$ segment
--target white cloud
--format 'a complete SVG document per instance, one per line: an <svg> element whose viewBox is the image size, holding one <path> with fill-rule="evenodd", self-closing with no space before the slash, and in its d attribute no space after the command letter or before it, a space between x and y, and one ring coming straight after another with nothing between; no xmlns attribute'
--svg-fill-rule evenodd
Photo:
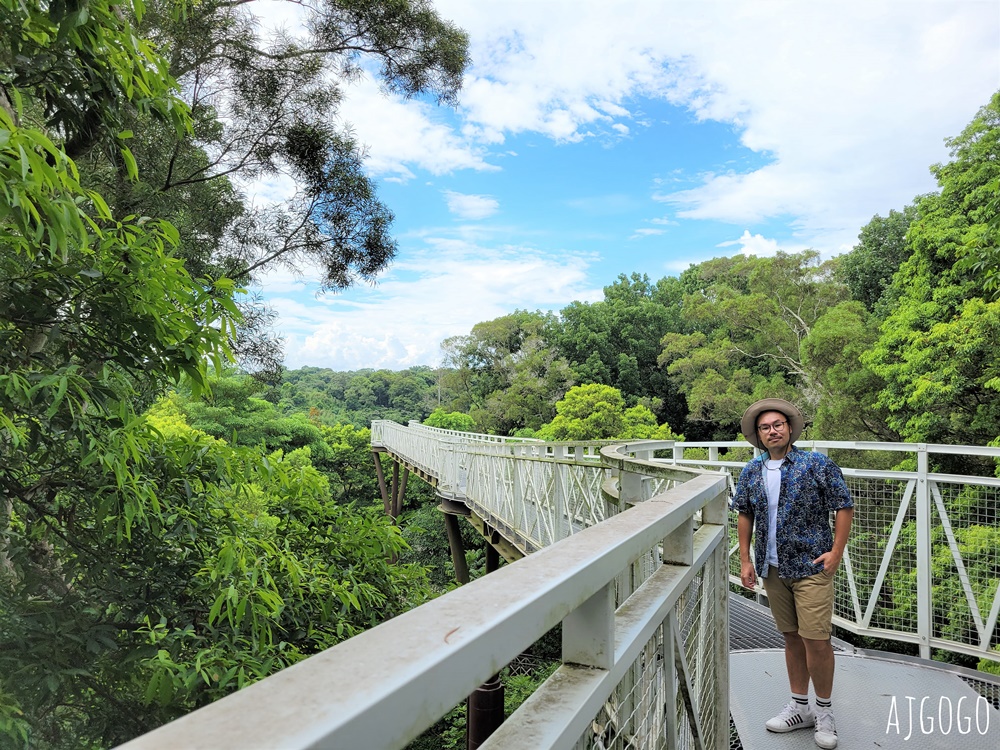
<svg viewBox="0 0 1000 750"><path fill-rule="evenodd" d="M462 219L477 220L486 218L496 213L499 209L499 202L494 198L484 195L464 194L447 190L443 192L450 212Z"/></svg>
<svg viewBox="0 0 1000 750"><path fill-rule="evenodd" d="M511 246L496 247L468 242L458 237L428 237L422 250L407 252L377 286L316 298L307 294L270 299L280 316L286 341L286 364L292 368L308 365L343 370L371 367L401 368L419 364L436 365L440 360L440 342L449 336L467 334L475 324L509 313L515 308L557 310L575 299L593 301L603 298L602 290L587 286L587 268L594 258L573 252L547 253L531 247Z"/></svg>
<svg viewBox="0 0 1000 750"><path fill-rule="evenodd" d="M898 208L934 186L926 165L948 158L943 139L957 134L1000 85L997 65L1000 21L993 1L957 0L952 2L790 1L667 3L617 3L597 0L535 2L436 0L441 13L471 32L473 62L461 97L466 133L496 144L508 135L533 130L563 143L579 140L586 133L628 127L613 120L633 117L634 101L645 96L664 99L689 110L695 118L731 124L744 146L768 157L770 163L751 172L707 174L700 186L660 196L675 207L678 217L752 224L773 218L790 219L800 240L828 251L843 246L874 213Z"/></svg>
<svg viewBox="0 0 1000 750"><path fill-rule="evenodd" d="M667 141L674 126L643 112L644 98L660 99L686 109L691 119L724 123L741 145L760 156L752 170L725 163L694 167L713 170L692 181L668 148L649 153L649 177L669 211L647 221L654 228L692 220L729 222L743 235L721 245L759 256L775 253L780 241L766 237L780 219L795 233L779 244L787 252L811 246L828 254L850 248L862 224L934 187L926 165L947 159L944 138L956 135L999 87L1000 25L994 0L917 1L853 0L633 3L598 0L434 0L439 13L470 32L472 61L456 115L421 101L385 96L369 78L346 88L342 114L369 148L368 169L384 180L399 183L466 170L498 170L490 161L517 154L507 148L487 149L515 134L537 133L565 145L593 136L611 142L641 126L661 128ZM290 367L318 363L339 369L372 365L396 367L437 361L439 340L518 307L557 309L575 298L600 299L586 279L587 257L546 255L535 249L492 246L480 226L464 226L443 237L437 230L412 231L409 239L427 243L384 276L380 286L318 301L301 292L302 281L277 273L267 291L278 291ZM596 217L628 214L636 209L633 193L606 195L586 184L582 197L554 199ZM491 196L455 193L454 214L471 221L490 208ZM707 259L700 247L688 258L663 262L670 273ZM264 202L288 187L277 182L258 191ZM529 161L531 144L517 144L521 160ZM516 227L509 236L527 237L532 227ZM643 227L633 237L650 236L661 230Z"/></svg>
<svg viewBox="0 0 1000 750"><path fill-rule="evenodd" d="M384 93L372 78L366 77L345 87L345 97L339 112L340 118L355 130L358 139L368 148L366 167L372 175L394 178L398 181L407 181L414 177L413 169L422 169L436 175L467 169L489 171L500 169L485 160L484 149L471 143L443 120L446 112L420 100L405 100L398 96Z"/></svg>
<svg viewBox="0 0 1000 750"><path fill-rule="evenodd" d="M740 245L740 250L744 256L755 256L762 257L775 255L781 248L776 240L766 238L759 234L752 235L748 230L744 230L743 235L736 240L725 241L717 244L716 247L728 247L736 245Z"/></svg>
<svg viewBox="0 0 1000 750"><path fill-rule="evenodd" d="M631 240L640 239L645 237L654 236L665 234L666 230L653 228L641 228L634 230L633 234L629 239Z"/></svg>

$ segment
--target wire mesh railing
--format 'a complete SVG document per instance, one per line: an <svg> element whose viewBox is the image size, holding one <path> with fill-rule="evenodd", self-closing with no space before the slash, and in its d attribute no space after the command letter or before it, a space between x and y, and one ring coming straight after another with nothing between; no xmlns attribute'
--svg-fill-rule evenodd
<svg viewBox="0 0 1000 750"><path fill-rule="evenodd" d="M927 658L934 647L1000 662L1000 634L996 625L1000 608L1000 504L1000 479L992 475L1000 455L1000 448L889 443L815 441L798 443L799 447L827 452L840 464L855 503L852 531L835 591L835 624L857 634L917 644L922 657ZM746 442L675 444L671 463L727 470L734 484L751 452ZM959 475L931 470L955 465L957 456L978 458L980 473ZM734 521L730 528L730 582L740 583Z"/></svg>
<svg viewBox="0 0 1000 750"><path fill-rule="evenodd" d="M858 634L914 643L926 659L932 648L942 648L999 661L997 622L1000 609L1000 566L994 551L999 548L1000 482L991 472L1000 449L970 447L843 442L801 442L798 447L829 453L841 466L855 502L854 526L835 593L835 624ZM464 470L466 502L496 527L520 538L529 553L610 517L631 505L670 490L691 476L667 471L687 467L726 472L730 495L742 469L755 452L745 443L634 443L620 449L632 464L627 471L613 461L597 462L598 444L557 444L472 440L464 445L460 434L447 434L463 457L454 462ZM691 665L704 661L701 649L715 637L708 628L694 627L678 643L662 630L644 644L606 704L600 706L589 730L581 734L577 747L626 747L657 721L672 721L680 747L695 741L698 730L685 713L676 670L668 680L663 664L669 649L690 654ZM655 546L638 555L614 580L613 601L620 608L658 568L661 550ZM734 522L720 579L739 583ZM957 475L942 470L956 466L956 456L978 456L983 467L979 474ZM621 497L610 498L607 487L620 488ZM686 686L697 696L696 679ZM705 720L714 727L721 722L714 717ZM701 521L692 515L692 530Z"/></svg>

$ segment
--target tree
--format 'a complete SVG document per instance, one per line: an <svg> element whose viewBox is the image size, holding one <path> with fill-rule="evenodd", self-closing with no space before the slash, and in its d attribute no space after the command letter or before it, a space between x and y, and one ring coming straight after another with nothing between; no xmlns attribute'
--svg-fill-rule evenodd
<svg viewBox="0 0 1000 750"><path fill-rule="evenodd" d="M131 136L123 125L133 115L154 116L180 135L190 126L187 109L178 97L164 60L155 53L151 44L136 32L130 19L142 19L142 9L125 3L103 0L51 4L30 0L19 2L3 0L2 63L4 71L4 86L0 92L0 105L13 120L21 117L23 104L31 105L31 118L40 130L61 135L63 155L74 161L101 143L131 177L136 175L134 160L123 142Z"/></svg>
<svg viewBox="0 0 1000 750"><path fill-rule="evenodd" d="M474 420L471 416L461 412L449 412L439 407L432 412L423 423L426 425L443 429L468 432L474 430L475 424Z"/></svg>
<svg viewBox="0 0 1000 750"><path fill-rule="evenodd" d="M223 128L203 97L190 109L177 97L167 64L135 30L132 21L148 21L131 4L5 4L0 61L5 71L0 110L0 408L0 733L37 748L109 746L283 666L421 600L425 588L419 571L385 563L404 546L394 526L367 513L345 513L329 499L329 485L310 463L307 450L270 453L229 446L183 424L178 414L142 415L156 396L186 377L196 393L208 386L208 365L219 371L237 339L236 284L221 272L228 265L247 278L250 257L214 244L240 209L220 165L238 148L211 149L211 127ZM277 157L306 173L305 200L314 201L295 241L322 241L331 284L367 270L385 256L378 208L365 201L339 209L326 199L346 185L365 198L355 159L334 148L313 166L307 154L316 141L301 119L289 121ZM349 56L355 42L387 50L388 78L407 92L436 64L425 45L367 22L394 24L416 12L425 26L438 24L424 3L357 4L343 11L360 31L343 50ZM179 139L185 149L161 149L171 181L192 167L169 186L184 233L163 219L151 197L165 182L143 183L129 142L137 132ZM203 226L179 209L193 209L191 186L211 179L220 208ZM250 94L269 95L267 66L257 65L240 85ZM234 35L213 52L222 67L232 64L246 38ZM356 206L378 220L358 235L341 232ZM191 36L219 40L220 25L190 26ZM164 35L162 46L181 67L187 51ZM303 72L288 54L278 73ZM84 183L71 154L88 163ZM205 93L194 75L184 91ZM208 11L199 4L179 24ZM216 21L229 11L215 4Z"/></svg>
<svg viewBox="0 0 1000 750"><path fill-rule="evenodd" d="M159 220L115 219L101 195L83 188L67 148L77 148L89 134L112 132L125 111L157 112L183 126L186 110L171 94L172 81L161 73L163 65L112 6L98 2L90 9L4 4L7 81L0 113L0 224L0 471L0 652L5 660L0 679L4 720L20 712L31 717L32 744L59 743L67 727L78 728L79 703L65 698L66 685L74 680L92 701L115 702L117 687L86 668L116 650L114 622L121 610L95 607L83 570L98 571L98 577L127 575L115 567L115 557L142 530L164 523L156 487L142 478L154 437L137 412L161 388L185 375L198 387L205 385L207 361L221 365L237 317L230 280L193 278L171 253L179 238L173 226ZM32 123L39 121L60 132L60 146ZM133 172L128 152L113 142L114 154ZM23 739L26 724L0 721Z"/></svg>
<svg viewBox="0 0 1000 750"><path fill-rule="evenodd" d="M604 288L604 300L594 303L574 302L560 311L561 325L552 329L551 336L560 354L569 361L576 382L605 384L617 387L631 404L642 398L658 399L657 410L659 419L679 424L687 417L674 383L657 366L660 339L669 333L688 332L682 317L680 303L683 293L678 278L666 277L653 284L647 276L634 273L630 276L620 275L614 283Z"/></svg>
<svg viewBox="0 0 1000 750"><path fill-rule="evenodd" d="M862 358L878 337L878 330L873 321L875 317L859 302L853 300L841 303L827 311L816 323L801 347L803 366L824 384L824 395L816 406L814 417L815 434L829 440L857 440L869 436L892 442L900 441L900 436L888 426L888 413L873 405L885 383L870 368L861 362Z"/></svg>
<svg viewBox="0 0 1000 750"><path fill-rule="evenodd" d="M474 419L479 430L496 434L509 434L520 427L537 428L552 416L554 402L565 392L571 377L567 363L557 356L547 339L547 332L555 323L554 315L519 310L509 315L475 325L469 335L452 337L442 343L446 364L455 369L442 378L443 383L460 395L452 402L453 408L468 412Z"/></svg>
<svg viewBox="0 0 1000 750"><path fill-rule="evenodd" d="M406 96L429 95L441 102L454 103L467 59L467 35L438 16L428 0L355 0L307 5L291 3L306 15L302 35L263 34L253 3L218 0L188 4L164 0L150 4L138 20L139 32L155 40L182 89L191 117L189 130L180 133L159 123L144 110L132 112L119 129L130 133L140 180L125 179L122 167L88 145L89 174L115 210L164 217L177 225L184 240L180 254L195 274L225 275L245 285L276 265L319 268L322 289L340 290L360 279L371 280L392 260L397 247L391 234L392 212L378 198L375 183L363 170L364 149L348 125L339 125L343 84L373 69L386 89ZM245 322L233 344L245 362L267 370L276 368L281 343L266 335L270 314L257 300L242 298ZM255 207L232 186L281 174L296 186L294 197L267 207Z"/></svg>
<svg viewBox="0 0 1000 750"><path fill-rule="evenodd" d="M910 254L910 249L906 240L906 235L916 215L916 207L910 204L901 212L890 210L888 217L875 216L861 231L858 243L851 252L841 258L836 274L850 290L851 298L860 301L869 312L873 312L895 273Z"/></svg>
<svg viewBox="0 0 1000 750"><path fill-rule="evenodd" d="M696 427L701 436L729 439L738 432L739 419L746 407L761 397L782 397L800 403L808 414L829 394L820 372L807 366L802 350L821 319L846 297L846 288L833 277L835 262L821 261L817 253L809 251L798 254L779 253L772 258L740 257L714 259L690 268L681 275L680 283L686 291L682 305L683 317L693 332L663 336L659 363L687 399L690 430Z"/></svg>
<svg viewBox="0 0 1000 750"><path fill-rule="evenodd" d="M980 445L1000 436L997 391L1000 387L1000 360L995 356L1000 306L985 287L987 278L968 260L976 238L983 236L991 219L992 182L1000 177L1000 94L996 94L957 138L949 140L952 161L932 168L940 186L940 193L923 197L917 204L917 216L909 231L911 254L894 278L888 293L894 295L895 306L882 325L880 337L861 360L886 383L878 395L877 407L887 410L889 425L906 440Z"/></svg>
<svg viewBox="0 0 1000 750"><path fill-rule="evenodd" d="M375 509L346 508L330 501L328 481L309 462L308 449L267 455L249 448L236 448L189 427L173 402L164 400L147 418L152 431L141 466L143 481L156 489L156 495L118 543L112 529L94 528L99 516L82 504L65 508L64 538L33 529L18 515L15 530L39 544L44 540L61 564L57 574L42 578L31 566L31 549L15 557L19 580L0 600L5 615L0 660L2 688L30 718L32 747L112 746L293 663L423 601L428 592L422 570L389 564L388 558L405 548L397 528Z"/></svg>
<svg viewBox="0 0 1000 750"><path fill-rule="evenodd" d="M667 424L658 425L655 416L649 408L642 405L626 408L625 400L618 389L600 384L588 384L572 387L556 405L557 416L533 435L544 440L571 441L610 439L684 439L672 432Z"/></svg>

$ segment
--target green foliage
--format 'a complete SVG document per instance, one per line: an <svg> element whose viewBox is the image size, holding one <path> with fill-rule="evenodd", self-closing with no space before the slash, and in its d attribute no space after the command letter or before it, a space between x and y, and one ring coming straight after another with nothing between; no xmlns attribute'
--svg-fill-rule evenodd
<svg viewBox="0 0 1000 750"><path fill-rule="evenodd" d="M976 519L961 512L962 498L955 509L949 509L949 518L966 573L960 577L943 526L937 523L932 526L931 590L933 603L932 616L935 637L965 642L978 630L962 582L967 581L981 615L985 619L989 613L1000 576L995 555L996 546L1000 541L1000 529L993 523L975 523ZM916 621L917 605L916 569L894 568L887 577L888 606L885 613L893 621L912 623ZM913 550L916 538L915 522L906 522L901 530L897 546ZM969 488L964 494L976 493L979 488Z"/></svg>
<svg viewBox="0 0 1000 750"><path fill-rule="evenodd" d="M412 419L423 421L441 401L449 401L454 394L439 382L439 373L425 366L417 366L403 371L365 370L354 372L336 372L323 368L308 367L285 372L279 394L278 407L284 413L306 412L315 409L314 419L325 424L346 423L367 427L374 419L387 419L405 424Z"/></svg>
<svg viewBox="0 0 1000 750"><path fill-rule="evenodd" d="M909 256L911 251L905 239L910 226L916 217L916 208L910 204L901 212L891 210L886 218L877 215L861 230L858 243L851 252L842 258L835 274L847 285L852 299L862 303L869 312L875 311L877 306L896 271Z"/></svg>
<svg viewBox="0 0 1000 750"><path fill-rule="evenodd" d="M897 273L889 290L896 304L882 326L881 335L861 360L885 383L875 403L889 414L888 423L905 440L983 445L1000 435L1000 416L997 412L998 362L996 351L998 308L984 284L985 277L970 260L975 243L992 221L992 181L1000 177L1000 95L995 96L958 138L949 141L954 161L933 168L942 192L921 198L908 238L913 252Z"/></svg>
<svg viewBox="0 0 1000 750"><path fill-rule="evenodd" d="M884 385L883 381L860 360L878 337L878 331L873 322L873 317L859 301L847 301L832 307L816 323L801 346L802 367L815 374L817 382L822 383L824 392L815 409L813 434L832 440L854 440L870 435L878 439L893 442L899 440L899 434L888 427L888 415L885 410L875 408L873 404Z"/></svg>
<svg viewBox="0 0 1000 750"><path fill-rule="evenodd" d="M983 658L978 661L977 670L994 675L1000 675L1000 661L996 661L991 659ZM994 646L993 651L1000 651L1000 643L998 646Z"/></svg>
<svg viewBox="0 0 1000 750"><path fill-rule="evenodd" d="M320 421L321 412L314 407L309 412L286 410L254 395L269 395L269 389L255 378L235 372L209 378L211 389L199 397L174 395L170 398L193 427L217 438L229 440L235 445L259 448L267 452L278 450L288 453L301 449L308 450L311 463L327 477L338 500L345 502L355 500L366 502L379 496L373 470L369 428L356 428L350 424L326 424Z"/></svg>
<svg viewBox="0 0 1000 750"><path fill-rule="evenodd" d="M618 388L632 405L640 398L658 399L655 410L660 421L681 424L688 414L674 382L657 366L658 342L668 333L684 333L689 330L681 315L682 288L679 279L666 277L653 284L646 275L633 274L627 277L623 274L612 284L604 288L604 300L594 303L573 302L560 312L562 325L552 329L551 336L557 350L571 365L574 382L604 384Z"/></svg>
<svg viewBox="0 0 1000 750"><path fill-rule="evenodd" d="M141 17L143 4L115 0L91 0L87 2L45 3L34 0L23 2L0 1L5 91L0 98L9 115L18 104L11 100L36 99L47 131L63 134L62 150L69 158L77 158L100 142L113 143L131 178L136 176L135 162L124 143L132 135L123 127L129 111L157 115L180 134L188 127L187 108L177 96L173 79L168 74L166 61L155 52L152 43L136 34L129 18Z"/></svg>
<svg viewBox="0 0 1000 750"><path fill-rule="evenodd" d="M700 436L728 439L738 432L739 418L752 401L765 397L782 397L800 404L807 413L813 411L826 389L821 374L806 366L802 351L822 318L846 297L846 289L833 278L834 263L821 260L816 252L808 251L793 255L782 253L770 258L737 256L711 260L686 270L679 281L685 292L681 312L692 332L664 335L658 363L677 383L680 391L687 399L690 427ZM845 367L853 364L845 358Z"/></svg>
<svg viewBox="0 0 1000 750"><path fill-rule="evenodd" d="M571 376L567 362L557 355L548 342L548 331L557 324L553 315L520 311L491 321L475 324L470 335L452 337L442 343L446 363L454 369L441 379L456 395L452 402L452 408L470 413L480 431L505 435L520 427L537 428L554 414L553 404L568 386Z"/></svg>
<svg viewBox="0 0 1000 750"><path fill-rule="evenodd" d="M649 408L642 405L626 408L624 398L619 390L610 386L595 384L572 387L556 405L557 416L549 423L536 432L534 436L545 440L564 441L575 441L609 439L673 439L682 440L684 436L676 436L667 425L657 425L655 416Z"/></svg>
<svg viewBox="0 0 1000 750"><path fill-rule="evenodd" d="M64 509L65 538L50 534L53 523L32 525L17 511L13 517L14 538L25 540L10 556L16 578L0 599L5 624L0 659L3 692L13 696L31 723L33 747L62 746L61 736L72 738L68 745L115 744L314 653L425 600L429 593L422 569L388 562L406 548L398 529L379 513L330 503L327 479L310 464L306 450L265 455L248 448L236 448L187 426L176 407L167 401L149 417L145 451L135 468L155 491L127 539L99 531L101 516L82 503ZM58 567L40 565L40 548L59 561Z"/></svg>
<svg viewBox="0 0 1000 750"><path fill-rule="evenodd" d="M469 432L474 430L475 425L475 421L471 416L461 412L449 412L438 406L424 421L424 424L433 427L444 429Z"/></svg>
<svg viewBox="0 0 1000 750"><path fill-rule="evenodd" d="M336 92L323 91L323 52L256 49L247 18L230 4L156 5L148 15L131 3L1 4L5 84L0 96L0 512L0 731L4 741L45 749L112 746L423 601L430 592L422 568L387 563L406 548L398 528L376 511L330 502L330 483L309 458L329 462L343 494L358 486L356 452L368 440L364 432L281 415L242 384L216 378L218 403L197 400L242 338L235 282L278 258L319 250L331 286L374 273L387 257L387 212L373 197L353 141L326 130L321 161L305 158ZM420 1L330 8L326 35L351 25L384 63L387 83L405 92L434 91L447 99L458 87L466 38ZM293 168L306 188L294 222L285 214L250 218L225 175L256 176L279 165ZM144 418L145 407L184 377L205 420L228 441L236 423L257 442L252 448L233 445L188 426L177 401L165 402ZM229 66L234 93L224 126L203 85ZM190 109L178 99L167 61L133 30L147 22L193 100ZM361 63L355 51L341 50L342 73ZM266 348L240 350L266 359ZM277 127L260 114L279 115Z"/></svg>
<svg viewBox="0 0 1000 750"><path fill-rule="evenodd" d="M227 277L247 285L272 266L318 269L321 287L337 290L374 277L391 261L397 247L391 232L393 217L364 168L365 149L339 110L346 84L365 70L376 74L385 88L408 96L429 95L449 104L455 102L467 60L467 35L439 16L427 0L370 0L300 5L302 34L268 31L257 3L233 3L226 0L80 3L75 0L30 9L42 19L31 29L32 46L22 42L20 17L6 19L11 53L2 56L12 76L52 131L68 135L67 153L82 160L87 186L99 191L116 214L156 216L176 225L182 241L178 255L194 277ZM243 367L274 383L280 378L281 342L268 330L275 314L256 295L238 298L244 322L230 343ZM295 183L293 198L260 208L233 186L280 173ZM150 54L153 39L163 58Z"/></svg>
<svg viewBox="0 0 1000 750"><path fill-rule="evenodd" d="M431 495L425 498L416 497L408 510L404 511L399 520L402 535L408 547L400 556L400 562L415 564L426 570L430 582L437 592L442 593L454 588L457 583L444 521L444 515L437 507L440 501L437 497ZM460 520L459 527L471 581L485 574L485 542L471 524ZM410 491L417 489L410 485L407 491L408 496L416 494Z"/></svg>

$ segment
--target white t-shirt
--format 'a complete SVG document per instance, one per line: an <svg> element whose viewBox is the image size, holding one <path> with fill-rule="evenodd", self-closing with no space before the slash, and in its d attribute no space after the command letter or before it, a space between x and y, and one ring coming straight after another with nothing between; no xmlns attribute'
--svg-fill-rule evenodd
<svg viewBox="0 0 1000 750"><path fill-rule="evenodd" d="M778 566L778 560L776 538L776 527L778 503L780 495L781 481L780 467L784 461L784 458L778 460L764 459L766 492L768 499L768 510L769 522L768 529L767 562L769 566Z"/></svg>

